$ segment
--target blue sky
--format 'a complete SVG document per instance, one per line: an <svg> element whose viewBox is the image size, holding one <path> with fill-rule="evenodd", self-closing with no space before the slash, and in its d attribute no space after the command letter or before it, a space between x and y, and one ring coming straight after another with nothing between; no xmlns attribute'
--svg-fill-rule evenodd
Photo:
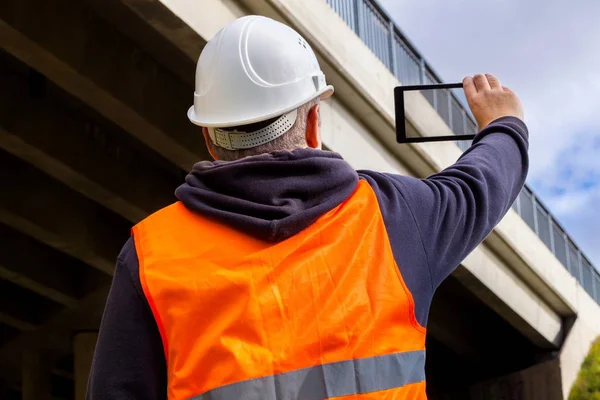
<svg viewBox="0 0 600 400"><path fill-rule="evenodd" d="M596 267L600 267L600 0L582 0L569 2L562 0L378 0L444 81L458 81L464 76L480 72L496 74L505 85L513 89L522 99L525 109L525 118L531 133L531 166L528 182Z"/></svg>

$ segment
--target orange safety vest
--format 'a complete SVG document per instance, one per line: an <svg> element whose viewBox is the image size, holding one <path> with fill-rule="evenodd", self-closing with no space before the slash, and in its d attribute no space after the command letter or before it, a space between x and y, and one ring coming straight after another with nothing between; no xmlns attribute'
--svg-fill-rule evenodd
<svg viewBox="0 0 600 400"><path fill-rule="evenodd" d="M413 299L397 267L374 192L365 181L360 181L354 195L299 233L279 243L262 241L228 226L188 210L180 201L152 215L133 228L142 286L161 333L167 363L169 399L227 400L426 399L424 375L426 330L415 319Z"/></svg>

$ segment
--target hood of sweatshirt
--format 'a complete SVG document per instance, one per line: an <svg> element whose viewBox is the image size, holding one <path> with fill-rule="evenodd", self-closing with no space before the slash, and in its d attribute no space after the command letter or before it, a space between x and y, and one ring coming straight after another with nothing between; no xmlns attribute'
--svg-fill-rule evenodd
<svg viewBox="0 0 600 400"><path fill-rule="evenodd" d="M205 161L195 164L191 172L186 176L185 183L178 188L175 193L178 199L189 209L217 220L260 239L276 242L292 236L306 228L322 215L345 201L356 189L358 178L356 171L337 153L311 149L298 149L293 151L279 151L229 162L219 161Z"/></svg>

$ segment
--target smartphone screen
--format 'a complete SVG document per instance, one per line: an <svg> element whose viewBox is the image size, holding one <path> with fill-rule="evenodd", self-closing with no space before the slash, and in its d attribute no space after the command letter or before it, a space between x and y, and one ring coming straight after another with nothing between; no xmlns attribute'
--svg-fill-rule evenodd
<svg viewBox="0 0 600 400"><path fill-rule="evenodd" d="M461 83L444 84L400 86L394 89L396 121L396 138L398 143L408 143L444 141L472 140L478 130L465 99ZM407 108L416 101L418 96L422 96L437 113L450 129L451 133L446 129L439 132L419 132L406 121Z"/></svg>

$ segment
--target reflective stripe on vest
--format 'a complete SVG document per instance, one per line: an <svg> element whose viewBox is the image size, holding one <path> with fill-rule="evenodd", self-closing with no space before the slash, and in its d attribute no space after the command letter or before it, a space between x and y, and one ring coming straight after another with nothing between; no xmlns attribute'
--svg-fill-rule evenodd
<svg viewBox="0 0 600 400"><path fill-rule="evenodd" d="M311 399L361 400L368 399L425 400L424 368L425 330L416 321L412 296L404 282L394 258L375 193L366 181L360 181L353 195L296 235L277 243L262 241L219 222L191 212L179 202L157 212L135 226L133 230L142 287L161 333L167 364L169 400L184 400L192 398L213 400L246 399L296 400Z"/></svg>
<svg viewBox="0 0 600 400"><path fill-rule="evenodd" d="M212 390L199 396L195 396L190 400L298 400L319 400L355 394L362 394L396 388L424 380L425 351L413 351L360 359L331 363L275 375L238 382Z"/></svg>

